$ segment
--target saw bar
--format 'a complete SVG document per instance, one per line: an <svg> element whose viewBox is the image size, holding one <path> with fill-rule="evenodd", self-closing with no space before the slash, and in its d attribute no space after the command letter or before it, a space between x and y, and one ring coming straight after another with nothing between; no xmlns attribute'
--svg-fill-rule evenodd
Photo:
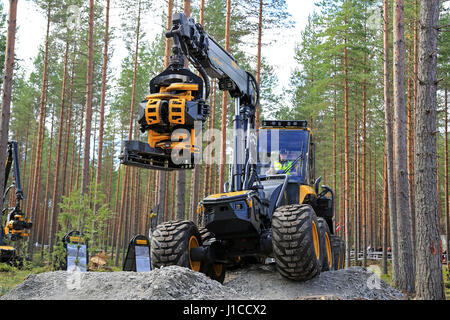
<svg viewBox="0 0 450 320"><path fill-rule="evenodd" d="M189 163L177 164L172 161L171 156L171 152L165 152L164 150L157 148L152 148L148 143L132 140L122 140L121 153L119 157L121 164L131 166L142 168L168 171L181 170L189 170L194 168L193 161Z"/></svg>

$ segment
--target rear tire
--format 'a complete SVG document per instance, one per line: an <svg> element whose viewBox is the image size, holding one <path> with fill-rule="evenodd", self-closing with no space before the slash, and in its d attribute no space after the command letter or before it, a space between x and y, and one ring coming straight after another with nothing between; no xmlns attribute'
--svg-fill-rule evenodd
<svg viewBox="0 0 450 320"><path fill-rule="evenodd" d="M330 237L332 250L333 262L333 266L332 270L339 270L341 265L341 245L339 237L332 235L331 234L331 239Z"/></svg>
<svg viewBox="0 0 450 320"><path fill-rule="evenodd" d="M321 269L320 260L320 248L317 217L312 207L308 205L288 205L277 208L274 213L272 223L272 228L273 250L277 268L280 274L285 277L293 280L302 281L308 280L319 274Z"/></svg>
<svg viewBox="0 0 450 320"><path fill-rule="evenodd" d="M321 257L321 271L327 271L332 270L333 266L333 257L330 238L331 234L327 223L324 218L317 218L320 237Z"/></svg>
<svg viewBox="0 0 450 320"><path fill-rule="evenodd" d="M202 265L200 271L212 279L218 281L219 283L223 283L225 278L226 270L225 265L221 264L206 263L202 263ZM202 243L206 245L210 245L210 243L209 243L211 239L215 238L214 234L204 227L200 227L199 230L200 236L201 234Z"/></svg>
<svg viewBox="0 0 450 320"><path fill-rule="evenodd" d="M190 260L190 249L202 245L201 237L197 227L192 221L169 221L158 226L154 231L152 235L151 250L151 255L152 269L164 266L175 265L188 268L195 271L200 271L202 262Z"/></svg>

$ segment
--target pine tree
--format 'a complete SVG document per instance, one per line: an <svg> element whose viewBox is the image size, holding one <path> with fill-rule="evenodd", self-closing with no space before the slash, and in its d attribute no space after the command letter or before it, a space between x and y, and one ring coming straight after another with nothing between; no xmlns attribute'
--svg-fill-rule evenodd
<svg viewBox="0 0 450 320"><path fill-rule="evenodd" d="M9 4L8 29L6 43L6 53L4 57L4 68L2 84L2 106L0 128L0 196L1 194L0 204L3 205L3 200L6 156L7 154L7 145L9 132L10 110L11 106L12 88L14 69L15 47L16 28L17 6L17 0L10 0Z"/></svg>
<svg viewBox="0 0 450 320"><path fill-rule="evenodd" d="M441 262L440 243L440 233L438 207L438 199L435 186L437 185L436 137L437 87L437 49L439 18L439 0L421 1L420 17L419 44L418 89L416 115L416 131L415 140L416 146L415 165L416 220L417 242L416 285L417 297L421 299L440 299L445 300L445 296Z"/></svg>
<svg viewBox="0 0 450 320"><path fill-rule="evenodd" d="M385 143L386 147L387 175L389 209L392 257L392 279L395 284L397 280L398 262L397 212L396 207L394 187L394 174L393 151L392 115L391 108L391 97L390 74L390 63L389 52L390 48L389 43L389 0L384 0L384 93L385 115L385 135L386 139Z"/></svg>
<svg viewBox="0 0 450 320"><path fill-rule="evenodd" d="M404 57L405 51L404 28L404 0L394 0L393 28L394 40L394 124L393 128L394 144L394 152L396 156L394 161L395 171L395 186L397 217L398 240L399 250L398 254L399 258L398 283L398 287L406 292L410 293L414 292L413 260L411 231L410 224L410 214L408 186L408 171L406 157L406 117L405 94L405 64Z"/></svg>

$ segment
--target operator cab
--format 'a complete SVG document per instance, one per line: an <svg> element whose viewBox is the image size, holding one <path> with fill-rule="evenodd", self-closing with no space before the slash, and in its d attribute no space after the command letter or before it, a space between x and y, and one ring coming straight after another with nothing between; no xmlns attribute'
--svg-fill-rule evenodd
<svg viewBox="0 0 450 320"><path fill-rule="evenodd" d="M303 185L309 186L314 184L315 172L314 146L310 129L307 126L307 121L263 121L263 125L258 134L258 163L257 168L259 177L263 186L262 198L266 200L269 205L269 214L272 215L274 210L279 205L297 204L302 202L300 191L300 186ZM287 182L284 186L285 178L287 174Z"/></svg>
<svg viewBox="0 0 450 320"><path fill-rule="evenodd" d="M313 184L315 173L314 146L310 129L307 126L307 121L263 121L263 125L258 134L258 175L261 177L279 174L288 174L290 182L294 182L302 184Z"/></svg>

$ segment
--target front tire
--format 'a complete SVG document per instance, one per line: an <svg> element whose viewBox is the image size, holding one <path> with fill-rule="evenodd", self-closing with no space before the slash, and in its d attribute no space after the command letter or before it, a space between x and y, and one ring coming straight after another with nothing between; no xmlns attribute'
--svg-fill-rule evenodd
<svg viewBox="0 0 450 320"><path fill-rule="evenodd" d="M312 207L308 205L288 205L277 208L273 215L272 228L273 250L277 268L280 274L285 277L293 280L302 281L308 280L319 274L321 269L320 260L320 248L317 217Z"/></svg>
<svg viewBox="0 0 450 320"><path fill-rule="evenodd" d="M175 265L188 268L195 271L200 271L201 267L201 261L192 261L190 258L190 249L201 246L202 244L202 240L197 227L192 221L169 221L158 226L152 234L151 255L152 269L164 266Z"/></svg>

